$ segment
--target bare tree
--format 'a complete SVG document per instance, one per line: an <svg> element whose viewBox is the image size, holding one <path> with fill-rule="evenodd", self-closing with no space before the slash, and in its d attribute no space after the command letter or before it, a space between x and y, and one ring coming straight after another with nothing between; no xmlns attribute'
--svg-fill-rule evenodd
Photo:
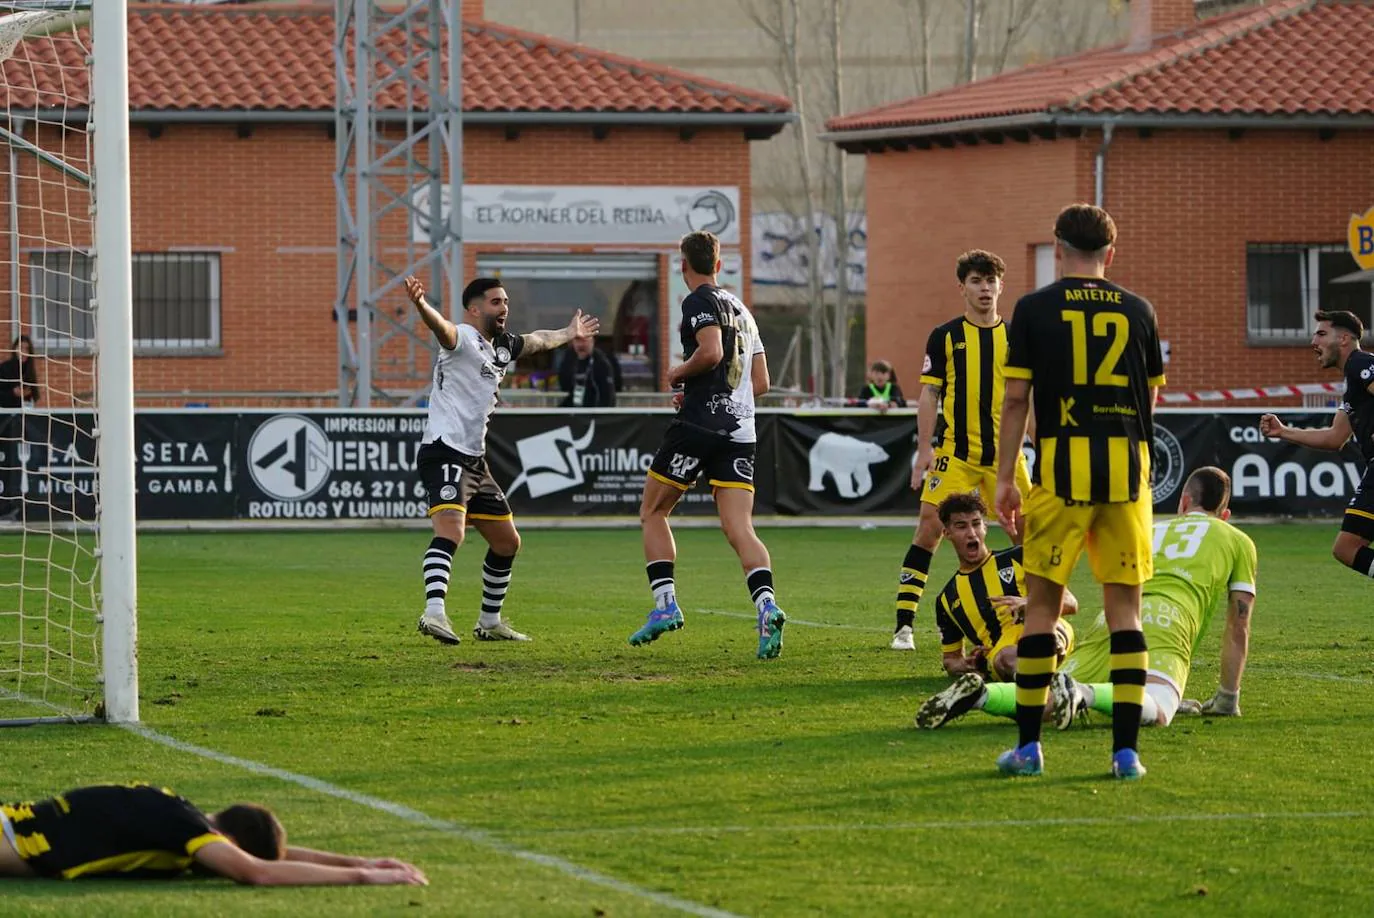
<svg viewBox="0 0 1374 918"><path fill-rule="evenodd" d="M977 62L980 32L984 0L964 0L965 8L965 20L960 75L958 82L962 84L974 81L977 77Z"/></svg>
<svg viewBox="0 0 1374 918"><path fill-rule="evenodd" d="M821 182L811 159L817 127L827 119L823 111L813 111L813 93L808 91L801 38L803 16L801 0L741 0L743 10L775 50L775 66L786 93L797 112L797 124L787 129L800 184L786 210L801 231L807 269L808 334L811 339L811 378L817 392L824 392L827 366L826 354L830 333L826 320L826 285L824 279L822 204L827 184Z"/></svg>
<svg viewBox="0 0 1374 918"><path fill-rule="evenodd" d="M992 62L992 73L998 74L1004 71L1007 67L1012 50L1021 45L1038 19L1040 0L1008 0L998 8L1002 15L994 33L997 37Z"/></svg>

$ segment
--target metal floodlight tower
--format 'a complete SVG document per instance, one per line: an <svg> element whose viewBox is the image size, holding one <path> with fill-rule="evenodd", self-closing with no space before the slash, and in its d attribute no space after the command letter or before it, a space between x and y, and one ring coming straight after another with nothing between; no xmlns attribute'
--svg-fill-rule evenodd
<svg viewBox="0 0 1374 918"><path fill-rule="evenodd" d="M418 323L402 289L405 276L413 273L425 283L431 304L454 317L462 284L461 208L446 206L450 197L460 200L462 111L461 96L461 0L335 0L335 47L336 91L335 116L338 271L334 310L339 342L339 406L370 407L375 395L391 403L411 403L426 390L428 356L435 348L430 332Z"/></svg>

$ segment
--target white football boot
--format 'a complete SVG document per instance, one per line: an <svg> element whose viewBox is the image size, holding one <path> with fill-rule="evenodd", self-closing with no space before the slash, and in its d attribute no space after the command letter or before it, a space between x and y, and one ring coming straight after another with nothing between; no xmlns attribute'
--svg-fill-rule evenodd
<svg viewBox="0 0 1374 918"><path fill-rule="evenodd" d="M421 633L431 637L443 644L456 645L460 643L460 639L454 630L445 612L441 610L436 611L426 610L419 620L417 630Z"/></svg>
<svg viewBox="0 0 1374 918"><path fill-rule="evenodd" d="M503 617L495 626L484 626L479 622L473 629L473 634L478 640L487 641L498 641L502 640L517 641L531 641L528 636L511 628Z"/></svg>
<svg viewBox="0 0 1374 918"><path fill-rule="evenodd" d="M912 627L908 626L903 626L895 632L890 646L892 650L907 651L915 651L914 633Z"/></svg>

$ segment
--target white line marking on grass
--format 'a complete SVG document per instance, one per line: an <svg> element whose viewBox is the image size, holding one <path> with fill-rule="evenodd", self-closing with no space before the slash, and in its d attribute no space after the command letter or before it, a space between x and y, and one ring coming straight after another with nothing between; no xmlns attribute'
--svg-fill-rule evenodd
<svg viewBox="0 0 1374 918"><path fill-rule="evenodd" d="M614 827L540 830L515 832L520 835L631 835L638 834L679 835L753 833L774 834L903 831L944 831L1081 826L1118 826L1123 823L1145 824L1342 820L1371 818L1374 813L1354 811L1300 813L1225 813L1130 815L1107 817L1057 817L1030 819L904 822L880 824L831 824L809 825L662 827Z"/></svg>
<svg viewBox="0 0 1374 918"><path fill-rule="evenodd" d="M1270 675L1319 681L1342 682L1360 684L1374 684L1374 678L1361 676L1351 676L1329 673L1322 673L1291 670L1283 667L1252 663L1248 664L1249 670L1257 670ZM787 622L791 624L828 629L859 631L863 632L889 634L890 629L877 627L805 620L794 618L789 615ZM753 621L757 618L751 614L712 609L693 609L695 613L735 618Z"/></svg>
<svg viewBox="0 0 1374 918"><path fill-rule="evenodd" d="M324 795L348 801L516 858L546 867L583 881L627 894L661 906L704 918L740 918L731 913L651 890L595 871L559 857L522 849L484 831L434 817L401 804L353 791L322 780L182 741L137 724L125 724L123 729L172 749L300 786Z"/></svg>
<svg viewBox="0 0 1374 918"><path fill-rule="evenodd" d="M1342 682L1360 684L1374 684L1374 678L1355 676L1348 676L1330 673L1321 673L1297 671L1263 664L1251 664L1248 668L1252 670L1258 670L1267 674L1293 678L1299 678L1320 681Z"/></svg>
<svg viewBox="0 0 1374 918"><path fill-rule="evenodd" d="M888 629L866 626L811 621L794 618L789 613L786 624L823 628L879 633L889 633ZM758 617L754 614L742 613L710 609L693 609L694 613L712 615L756 621Z"/></svg>

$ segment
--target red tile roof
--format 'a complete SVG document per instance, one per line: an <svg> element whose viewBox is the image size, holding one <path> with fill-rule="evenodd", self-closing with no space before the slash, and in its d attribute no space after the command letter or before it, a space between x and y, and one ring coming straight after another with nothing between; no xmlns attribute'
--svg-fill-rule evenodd
<svg viewBox="0 0 1374 918"><path fill-rule="evenodd" d="M168 112L204 110L298 112L333 111L335 93L333 5L310 4L299 6L188 8L184 6L134 5L129 18L130 108ZM792 110L789 100L493 23L464 22L463 105L467 112L690 113L696 115L784 115ZM33 38L24 42L4 65L0 99L7 92L10 107L54 107L86 97L89 87L76 42ZM404 88L397 83L385 90L384 107L405 108ZM420 97L415 107L426 109L427 99ZM397 38L386 45L399 49L399 32Z"/></svg>
<svg viewBox="0 0 1374 918"><path fill-rule="evenodd" d="M1134 53L1121 44L1060 59L832 120L826 127L834 132L900 128L1029 114L1097 114L1374 115L1374 4L1344 0L1282 0L1268 5L1221 16L1160 39L1147 51Z"/></svg>

